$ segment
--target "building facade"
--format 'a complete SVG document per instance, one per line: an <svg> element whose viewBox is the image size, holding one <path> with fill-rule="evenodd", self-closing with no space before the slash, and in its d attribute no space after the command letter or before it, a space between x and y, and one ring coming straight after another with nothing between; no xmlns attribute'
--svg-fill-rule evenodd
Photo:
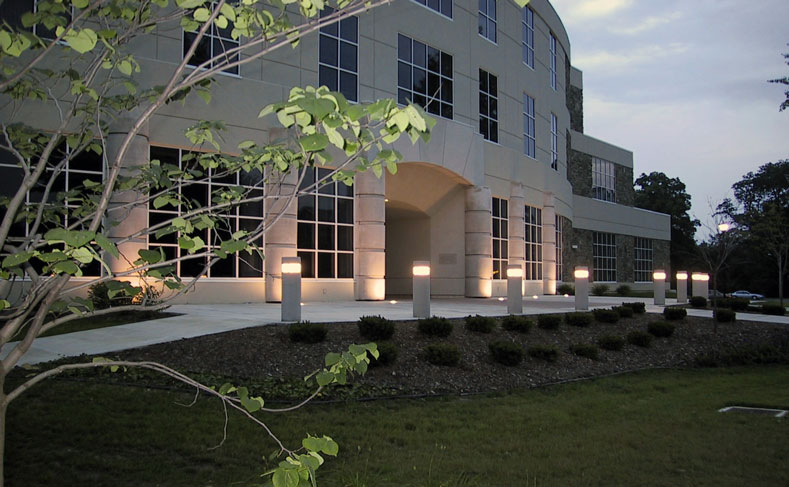
<svg viewBox="0 0 789 487"><path fill-rule="evenodd" d="M430 261L432 295L480 297L506 296L506 265L522 265L526 295L555 294L557 283L571 282L574 265L588 265L596 282L648 285L653 267L668 270L670 217L633 207L633 153L583 134L583 74L571 66L569 36L548 0L534 0L524 9L504 0L399 0L309 35L293 50L287 48L219 76L211 103L171 104L156 114L135 142L129 165L155 158L178 164L189 145L183 132L198 119L218 119L228 124L227 147L249 139L263 141L279 138L281 130L257 118L259 108L286 98L291 87L324 84L357 102L388 98L418 103L438 120L429 143L398 142L395 147L404 157L395 175L358 174L352 188L335 182L286 206L242 206L230 220L231 229L246 229L275 216L279 219L261 242L266 259L237 257L212 268L182 300L186 302L244 302L280 300L279 261L286 256L302 257L304 300L380 300L389 295L410 295L412 261ZM182 61L189 35L176 25L159 28L137 42L137 59L153 85L164 80L168 69ZM255 191L286 191L297 179L286 177L282 185L258 188L260 176L241 174L233 181L215 181L189 189L191 198L207 201L214 184L243 185ZM142 208L129 214L114 232L120 238L178 212ZM138 248L160 248L173 258L180 251L173 240L150 238L126 244L122 251L135 255ZM234 42L217 29L196 56L195 62ZM195 276L197 265L182 263L177 271L184 277ZM14 164L0 159L0 172L13 173ZM324 176L321 168L306 176L306 181Z"/></svg>

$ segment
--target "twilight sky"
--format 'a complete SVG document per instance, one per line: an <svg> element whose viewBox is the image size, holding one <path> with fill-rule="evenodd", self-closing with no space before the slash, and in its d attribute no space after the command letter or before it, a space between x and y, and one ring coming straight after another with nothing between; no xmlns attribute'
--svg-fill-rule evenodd
<svg viewBox="0 0 789 487"><path fill-rule="evenodd" d="M660 171L683 181L692 197L692 214L704 222L710 222L710 200L715 204L731 193L731 185L763 164L789 158L789 110L778 112L785 85L770 84L766 80L785 76L789 70L781 54L789 51L789 0L551 0L564 24L571 42L571 63L584 72L585 133L634 152L635 177L645 172Z"/></svg>

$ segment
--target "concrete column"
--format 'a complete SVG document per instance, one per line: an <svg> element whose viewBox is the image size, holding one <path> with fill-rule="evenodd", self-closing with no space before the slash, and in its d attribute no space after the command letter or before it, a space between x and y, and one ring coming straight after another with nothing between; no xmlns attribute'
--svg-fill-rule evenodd
<svg viewBox="0 0 789 487"><path fill-rule="evenodd" d="M490 297L492 286L492 202L490 189L486 187L473 186L466 189L465 210L465 261L466 265L465 292L466 297Z"/></svg>
<svg viewBox="0 0 789 487"><path fill-rule="evenodd" d="M282 291L281 306L281 321L286 322L290 321L297 322L301 321L301 263L299 257L283 257L281 264L281 287Z"/></svg>
<svg viewBox="0 0 789 487"><path fill-rule="evenodd" d="M520 266L523 272L525 256L525 232L524 189L522 183L512 183L509 204L509 214L508 227L509 243L508 247L509 251L509 257L508 264L511 266ZM525 282L521 277L521 293L522 295Z"/></svg>
<svg viewBox="0 0 789 487"><path fill-rule="evenodd" d="M677 304L686 304L688 301L688 283L689 273L686 271L679 271L676 273L677 291Z"/></svg>
<svg viewBox="0 0 789 487"><path fill-rule="evenodd" d="M354 187L355 193L354 213L355 217L355 258L354 275L355 281L354 292L356 300L383 300L385 295L385 177L377 178L370 170L356 175Z"/></svg>
<svg viewBox="0 0 789 487"><path fill-rule="evenodd" d="M556 294L556 284L557 280L556 269L556 219L555 200L553 193L545 193L542 214L542 224L543 242L542 246L543 262L543 293L550 295Z"/></svg>
<svg viewBox="0 0 789 487"><path fill-rule="evenodd" d="M282 302L282 284L281 265L283 257L297 257L297 237L297 198L288 198L296 189L297 175L294 170L289 173L283 174L276 172L269 173L265 189L266 193L266 223L277 220L267 231L265 237L265 260L266 302Z"/></svg>

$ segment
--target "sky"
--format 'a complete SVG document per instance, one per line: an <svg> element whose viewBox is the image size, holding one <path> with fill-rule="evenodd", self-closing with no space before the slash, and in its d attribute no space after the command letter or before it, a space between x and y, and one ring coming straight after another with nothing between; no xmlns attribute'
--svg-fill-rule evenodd
<svg viewBox="0 0 789 487"><path fill-rule="evenodd" d="M584 72L584 133L634 152L634 175L660 171L685 183L692 198L691 214L709 226L713 207L725 197L732 197L731 186L749 172L766 163L789 158L789 110L778 112L786 86L765 81L789 75L782 53L789 53L789 0L551 0L569 35L572 65Z"/></svg>

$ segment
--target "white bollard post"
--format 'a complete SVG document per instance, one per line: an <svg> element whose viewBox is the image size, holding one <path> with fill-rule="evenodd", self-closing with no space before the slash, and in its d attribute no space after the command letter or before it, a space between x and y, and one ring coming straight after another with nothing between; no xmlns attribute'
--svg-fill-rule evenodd
<svg viewBox="0 0 789 487"><path fill-rule="evenodd" d="M588 267L577 267L574 269L575 287L575 307L576 311L585 311L589 309L589 272Z"/></svg>
<svg viewBox="0 0 789 487"><path fill-rule="evenodd" d="M661 270L657 270L653 272L653 280L654 302L655 305L665 305L665 298L666 294L665 289L665 283L666 275L665 271Z"/></svg>
<svg viewBox="0 0 789 487"><path fill-rule="evenodd" d="M507 307L508 313L512 315L518 315L523 313L523 301L522 286L523 270L520 265L508 265L507 270L507 292L508 290Z"/></svg>
<svg viewBox="0 0 789 487"><path fill-rule="evenodd" d="M414 261L412 270L413 274L413 316L417 318L426 318L430 317L430 261Z"/></svg>
<svg viewBox="0 0 789 487"><path fill-rule="evenodd" d="M300 257L283 257L281 266L282 280L281 321L301 321L301 261Z"/></svg>
<svg viewBox="0 0 789 487"><path fill-rule="evenodd" d="M701 296L705 298L705 299L709 299L709 274L703 273L692 273L692 296Z"/></svg>
<svg viewBox="0 0 789 487"><path fill-rule="evenodd" d="M680 271L676 273L677 287L677 304L684 304L688 302L688 297L687 293L688 289L688 275L687 271Z"/></svg>

